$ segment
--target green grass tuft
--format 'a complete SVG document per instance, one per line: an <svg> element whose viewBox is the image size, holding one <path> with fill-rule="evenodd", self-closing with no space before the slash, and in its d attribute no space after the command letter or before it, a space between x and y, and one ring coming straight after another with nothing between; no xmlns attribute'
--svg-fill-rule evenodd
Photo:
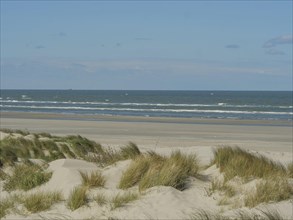
<svg viewBox="0 0 293 220"><path fill-rule="evenodd" d="M68 207L72 210L75 210L84 205L87 203L87 197L86 193L87 191L87 187L75 187L71 192L67 201L67 202Z"/></svg>
<svg viewBox="0 0 293 220"><path fill-rule="evenodd" d="M90 174L86 173L80 172L80 174L82 178L82 185L86 187L104 187L106 181L104 176L102 175L100 171L92 171Z"/></svg>
<svg viewBox="0 0 293 220"><path fill-rule="evenodd" d="M51 178L52 174L52 173L45 172L40 166L34 164L30 165L22 164L24 165L18 165L14 167L13 174L7 178L7 180L4 184L4 189L8 191L16 190L17 189L24 190L26 191L42 184L46 182Z"/></svg>
<svg viewBox="0 0 293 220"><path fill-rule="evenodd" d="M27 210L33 213L39 212L42 211L47 210L55 203L59 201L61 201L62 197L60 192L38 192L25 196L24 200L23 198L23 203Z"/></svg>
<svg viewBox="0 0 293 220"><path fill-rule="evenodd" d="M75 136L71 135L73 136L68 136L64 138L64 141L68 143L71 147L75 154L82 158L84 158L88 153L89 152L96 153L98 154L103 153L103 150L100 144L97 143L79 135Z"/></svg>
<svg viewBox="0 0 293 220"><path fill-rule="evenodd" d="M76 155L71 151L67 145L68 144L62 144L60 145L62 153L66 155L68 159L69 158L76 158Z"/></svg>

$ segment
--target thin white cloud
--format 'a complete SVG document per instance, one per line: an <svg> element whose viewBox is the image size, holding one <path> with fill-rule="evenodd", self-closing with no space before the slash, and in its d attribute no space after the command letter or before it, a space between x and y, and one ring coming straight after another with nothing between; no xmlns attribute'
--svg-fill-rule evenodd
<svg viewBox="0 0 293 220"><path fill-rule="evenodd" d="M262 65L257 66L255 65L248 65L244 63L237 65L227 63L215 62L211 62L207 61L205 62L186 60L99 60L95 61L80 61L70 62L64 61L53 64L65 69L70 70L82 69L86 73L90 74L94 74L100 72L108 71L115 72L118 74L121 72L132 72L144 74L156 74L160 73L165 74L186 75L190 75L223 74L223 75L228 74L255 74L280 75L280 71L278 68L266 67Z"/></svg>
<svg viewBox="0 0 293 220"><path fill-rule="evenodd" d="M46 58L48 59L26 60L19 60L21 61L13 60L3 60L2 65L8 68L24 68L20 64L24 63L26 67L37 66L46 70L50 69L62 71L68 73L80 73L93 75L110 72L118 75L128 73L132 73L144 75L158 75L189 76L205 76L209 75L213 76L218 75L241 75L245 74L262 75L277 75L279 76L288 74L288 67L282 67L280 70L280 65L267 65L260 63L251 64L245 62L236 64L227 62L185 60L169 59L162 59L120 60L80 60L58 59L54 59Z"/></svg>
<svg viewBox="0 0 293 220"><path fill-rule="evenodd" d="M286 54L282 51L274 48L270 48L266 49L265 53L269 55L284 55Z"/></svg>
<svg viewBox="0 0 293 220"><path fill-rule="evenodd" d="M271 39L264 43L263 47L266 48L271 48L281 44L292 44L293 42L293 35L282 35Z"/></svg>

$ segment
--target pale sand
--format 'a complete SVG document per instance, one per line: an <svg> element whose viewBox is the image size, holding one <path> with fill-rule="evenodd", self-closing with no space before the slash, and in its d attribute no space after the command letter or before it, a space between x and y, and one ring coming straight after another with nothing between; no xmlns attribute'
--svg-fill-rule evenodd
<svg viewBox="0 0 293 220"><path fill-rule="evenodd" d="M179 149L185 153L196 153L202 164L208 164L213 156L212 149L220 145L237 145L265 155L275 160L285 163L292 162L292 127L290 122L284 122L220 120L173 119L159 118L139 118L117 117L116 122L114 117L101 117L95 121L87 121L83 118L73 118L63 120L53 115L27 114L1 114L1 128L24 129L34 132L47 132L57 135L79 134L97 141L106 146L121 146L132 140L143 150L153 149L158 153L169 155L174 149ZM54 205L51 210L35 214L22 215L12 214L7 215L6 219L30 219L34 218L53 219L59 218L78 219L106 219L110 217L122 219L188 219L192 213L199 209L221 211L228 216L233 216L233 209L226 206L218 206L219 198L214 195L208 195L211 179L220 176L218 169L214 166L201 173L209 179L192 179L189 188L183 191L179 191L171 187L154 187L148 190L137 200L115 210L111 210L108 205L100 206L93 202L72 212L66 206L64 202ZM130 160L122 161L108 167L101 168L91 163L77 160L61 159L50 163L49 170L53 171L53 175L49 182L31 191L44 190L60 190L66 199L73 188L81 184L80 171L88 172L92 170L100 170L107 179L105 188L93 189L88 193L90 197L102 192L109 199L122 192L117 186L121 176L131 162ZM289 219L293 216L291 200L281 202L262 205L256 208L277 209L284 219ZM138 191L136 186L130 190ZM1 132L2 139L5 136ZM253 209L249 211L257 211Z"/></svg>
<svg viewBox="0 0 293 220"><path fill-rule="evenodd" d="M57 135L79 134L99 142L104 145L123 145L131 140L141 147L156 148L166 147L170 148L179 147L204 146L235 145L255 150L285 152L292 152L292 122L284 121L259 121L215 119L158 118L110 116L93 116L44 114L28 113L5 113L1 112L1 128L24 129L34 132L48 132Z"/></svg>

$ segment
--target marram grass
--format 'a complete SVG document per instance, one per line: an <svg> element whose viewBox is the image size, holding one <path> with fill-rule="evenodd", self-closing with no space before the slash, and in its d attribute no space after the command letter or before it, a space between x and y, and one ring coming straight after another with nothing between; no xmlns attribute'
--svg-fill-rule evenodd
<svg viewBox="0 0 293 220"><path fill-rule="evenodd" d="M293 162L289 163L287 166L287 170L289 178L293 178Z"/></svg>
<svg viewBox="0 0 293 220"><path fill-rule="evenodd" d="M33 164L32 165L22 164L23 165L18 165L14 167L13 174L7 178L7 180L4 184L4 189L8 191L10 191L18 189L27 191L46 182L51 178L52 174L52 173L44 171L40 166Z"/></svg>
<svg viewBox="0 0 293 220"><path fill-rule="evenodd" d="M23 202L23 203L27 210L33 213L39 212L42 211L47 210L55 203L61 201L62 197L61 193L59 192L37 192L32 194L31 194L24 197Z"/></svg>
<svg viewBox="0 0 293 220"><path fill-rule="evenodd" d="M275 176L276 177L271 177L263 180L259 183L256 186L256 191L251 193L245 197L245 205L249 207L253 207L261 203L276 202L288 199L293 195L293 190L292 186L290 186L287 179L283 177Z"/></svg>
<svg viewBox="0 0 293 220"><path fill-rule="evenodd" d="M14 206L13 200L8 198L1 198L0 203L0 219L1 219L7 214L7 210L8 210Z"/></svg>
<svg viewBox="0 0 293 220"><path fill-rule="evenodd" d="M75 210L79 208L87 203L87 194L86 196L87 191L87 187L85 187L77 186L79 187L75 187L71 192L67 201L67 205L71 210Z"/></svg>
<svg viewBox="0 0 293 220"><path fill-rule="evenodd" d="M112 205L112 209L118 208L123 206L128 203L138 199L139 197L140 196L136 193L128 192L129 193L122 194L118 194L114 197L113 197L111 201Z"/></svg>
<svg viewBox="0 0 293 220"><path fill-rule="evenodd" d="M95 195L94 199L100 206L106 204L108 201L106 197L103 193L99 193Z"/></svg>
<svg viewBox="0 0 293 220"><path fill-rule="evenodd" d="M263 156L257 156L237 147L234 148L230 147L222 147L214 150L214 162L220 170L220 172L224 172L224 176L226 181L230 180L236 176L242 177L247 179L256 177L261 178L272 176L272 175L285 176L287 175L287 171L285 167L279 163L273 161Z"/></svg>
<svg viewBox="0 0 293 220"><path fill-rule="evenodd" d="M134 159L126 171L127 172L124 172L122 176L119 184L119 188L124 189L130 188L131 187L137 184L142 178L148 170L151 164L151 162L155 163L155 161L153 161L152 162L151 157L143 156L139 156Z"/></svg>
<svg viewBox="0 0 293 220"><path fill-rule="evenodd" d="M199 169L198 161L195 155L185 155L180 152L181 151L177 151L172 153L170 157L161 157L156 154L150 153L146 155L143 155L136 157L127 170L123 174L119 184L119 188L124 189L131 187L138 184L140 190L144 190L151 187L160 185L165 186L171 186L177 189L182 190L186 188L187 183L187 179L191 176L196 176Z"/></svg>
<svg viewBox="0 0 293 220"><path fill-rule="evenodd" d="M129 144L128 145L121 148L120 152L121 158L126 159L133 159L137 156L141 154L140 150L139 149L136 144L132 143L134 142L129 142Z"/></svg>
<svg viewBox="0 0 293 220"><path fill-rule="evenodd" d="M155 186L170 186L175 188L179 190L183 190L187 187L188 178L191 176L196 176L199 169L198 161L195 155L185 155L180 152L181 151L177 151L172 153L170 157L162 161L163 162L155 165L156 166L151 166L141 180L139 184L139 189L142 190Z"/></svg>
<svg viewBox="0 0 293 220"><path fill-rule="evenodd" d="M234 215L229 217L217 212L207 211L208 210L199 209L189 217L190 220L284 220L284 219L277 210L259 210L256 212L247 211L241 210L234 213Z"/></svg>
<svg viewBox="0 0 293 220"><path fill-rule="evenodd" d="M106 181L104 176L102 175L100 171L91 171L93 172L89 173L80 172L80 174L82 178L82 184L83 186L91 188L92 187L104 187Z"/></svg>

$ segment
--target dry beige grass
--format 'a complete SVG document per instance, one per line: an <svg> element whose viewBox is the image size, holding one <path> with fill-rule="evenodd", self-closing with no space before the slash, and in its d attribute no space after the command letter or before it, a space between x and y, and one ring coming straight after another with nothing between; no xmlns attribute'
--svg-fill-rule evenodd
<svg viewBox="0 0 293 220"><path fill-rule="evenodd" d="M198 172L199 168L198 161L195 155L185 155L180 152L181 151L177 151L172 153L170 157L163 157L151 152L146 155L137 156L136 158L129 167L123 174L119 186L120 188L125 189L133 186L138 184L140 190L144 190L151 187L160 185L165 186L171 186L177 189L182 190L186 189L187 179L191 176L196 176Z"/></svg>
<svg viewBox="0 0 293 220"><path fill-rule="evenodd" d="M7 199L1 198L0 203L0 219L1 219L7 214L7 210L8 210L13 207L14 203L12 199L6 198Z"/></svg>
<svg viewBox="0 0 293 220"><path fill-rule="evenodd" d="M289 163L287 166L288 176L291 178L293 178L293 162Z"/></svg>
<svg viewBox="0 0 293 220"><path fill-rule="evenodd" d="M187 181L190 176L196 176L198 172L199 168L198 160L195 155L185 155L180 152L181 151L177 151L172 153L170 157L158 162L153 165L151 165L149 169L145 174L141 180L139 184L139 189L144 190L151 187L160 185L165 186L171 186L179 190L184 190L187 185Z"/></svg>
<svg viewBox="0 0 293 220"><path fill-rule="evenodd" d="M274 202L276 202L288 199L293 195L293 190L292 186L290 186L287 179L283 177L275 176L276 177L272 177L265 179L256 186L256 191L246 196L245 201L245 205L249 207L253 207L261 203Z"/></svg>
<svg viewBox="0 0 293 220"><path fill-rule="evenodd" d="M139 197L140 196L136 193L129 192L124 194L120 195L122 194L117 194L111 201L112 205L112 209L115 209L123 206L128 203L138 199Z"/></svg>
<svg viewBox="0 0 293 220"><path fill-rule="evenodd" d="M87 191L87 187L75 187L71 192L67 201L67 205L71 210L75 210L84 205L87 203L87 194L86 196Z"/></svg>
<svg viewBox="0 0 293 220"><path fill-rule="evenodd" d="M91 188L92 187L104 187L106 181L104 176L102 175L100 171L92 171L90 174L86 173L80 172L81 178L82 176L82 184L83 186Z"/></svg>
<svg viewBox="0 0 293 220"><path fill-rule="evenodd" d="M191 215L190 220L284 220L280 214L277 210L258 210L258 212L253 212L245 211L241 210L235 213L236 214L232 217L224 216L223 214L205 210L201 209L200 209Z"/></svg>
<svg viewBox="0 0 293 220"><path fill-rule="evenodd" d="M39 212L42 211L47 210L55 203L62 200L62 196L60 192L37 192L32 194L31 194L24 197L23 199L23 203L27 210L33 213Z"/></svg>
<svg viewBox="0 0 293 220"><path fill-rule="evenodd" d="M126 189L135 185L139 183L139 182L148 170L150 166L152 161L151 157L142 155L140 156L135 158L133 162L130 165L128 169L124 172L122 176L119 184L119 188L124 189ZM155 161L152 162L155 163Z"/></svg>
<svg viewBox="0 0 293 220"><path fill-rule="evenodd" d="M225 180L229 180L236 176L244 178L248 180L248 179L256 177L260 178L267 177L274 175L285 176L287 172L285 167L279 163L273 161L263 156L257 156L237 147L234 148L230 147L224 147L214 150L214 163L220 168L220 172L224 172Z"/></svg>
<svg viewBox="0 0 293 220"><path fill-rule="evenodd" d="M94 199L99 205L103 205L107 203L108 201L108 200L104 194L102 193L98 193L94 198Z"/></svg>

